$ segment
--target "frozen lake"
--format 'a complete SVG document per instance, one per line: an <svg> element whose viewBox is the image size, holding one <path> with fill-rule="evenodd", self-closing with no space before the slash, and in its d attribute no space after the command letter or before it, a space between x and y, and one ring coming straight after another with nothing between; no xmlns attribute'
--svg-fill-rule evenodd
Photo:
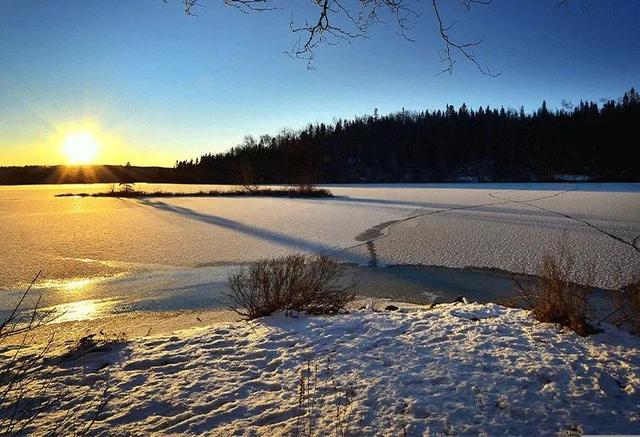
<svg viewBox="0 0 640 437"><path fill-rule="evenodd" d="M221 297L228 272L244 262L296 252L331 253L343 261L364 267L349 269L373 295L408 295L412 293L450 290L456 287L469 294L482 287L488 293L507 287L504 273L495 282L489 269L533 273L542 255L563 243L574 253L584 277L591 276L596 286L613 287L628 280L631 272L640 272L640 253L630 245L640 234L640 184L451 184L328 186L338 197L334 199L229 198L164 198L134 199L55 197L57 193L103 191L108 185L0 186L0 260L0 287L3 297L0 310L10 306L19 290L42 268L38 288L44 291L44 305L67 304L67 318L94 317L103 313L143 310L215 307L224 304ZM141 190L198 190L215 188L208 186L137 184Z"/></svg>

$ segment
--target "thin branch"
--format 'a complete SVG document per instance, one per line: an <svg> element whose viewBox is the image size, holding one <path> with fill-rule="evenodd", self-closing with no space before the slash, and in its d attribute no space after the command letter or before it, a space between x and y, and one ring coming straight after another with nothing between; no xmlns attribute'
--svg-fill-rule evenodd
<svg viewBox="0 0 640 437"><path fill-rule="evenodd" d="M411 28L411 19L419 15L414 8L421 0L309 0L316 11L314 17L305 19L301 25L292 18L290 22L290 30L299 37L290 50L284 52L294 58L306 60L309 68L313 68L312 63L317 48L323 44L334 45L344 42L350 43L353 39L368 38L368 30L374 25L394 22L398 34L408 41L414 41L409 35ZM446 26L439 5L439 0L432 0L432 9L437 21L439 35L444 44L442 61L447 65L439 74L447 71L451 73L456 63L456 57L460 57L476 66L483 75L494 77L501 74L491 72L489 68L481 64L477 59L473 49L481 44L482 40L466 43L455 41L449 34L456 21ZM274 5L278 0L224 0L224 4L236 8L245 13L268 11L280 9ZM187 15L195 16L194 9L203 5L197 0L178 0ZM457 0L466 11L470 11L473 5L490 5L494 0ZM568 4L571 0L561 0L561 4Z"/></svg>
<svg viewBox="0 0 640 437"><path fill-rule="evenodd" d="M488 67L481 65L473 52L473 48L477 47L482 43L482 39L475 42L463 43L454 42L450 37L449 32L457 22L455 21L448 25L444 24L437 0L432 0L432 7L438 24L440 36L445 45L443 52L442 61L447 65L444 69L438 73L438 75L447 72L452 73L456 61L454 58L454 52L456 52L472 63L484 75L495 77L499 76L501 72L495 73L491 72ZM492 0L462 0L461 2L466 9L470 10L472 4L476 4L487 5L492 3Z"/></svg>

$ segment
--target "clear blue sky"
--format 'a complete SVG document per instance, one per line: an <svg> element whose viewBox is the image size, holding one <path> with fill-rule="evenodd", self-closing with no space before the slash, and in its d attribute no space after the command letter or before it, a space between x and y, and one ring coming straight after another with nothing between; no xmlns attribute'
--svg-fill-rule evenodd
<svg viewBox="0 0 640 437"><path fill-rule="evenodd" d="M177 0L110 0L78 1L0 0L0 165L64 162L58 146L68 133L90 127L103 145L96 162L172 165L175 160L224 150L238 143L247 134L277 133L283 127L297 129L311 122L371 113L376 106L383 113L402 109L431 109L458 104L535 108L546 98L551 107L558 106L563 98L572 101L617 96L640 81L640 0L591 0L590 10L557 8L557 0L495 0L493 5L474 8L470 14L456 9L444 9L446 19L460 19L451 34L463 42L485 37L477 53L480 61L503 74L497 78L483 77L474 67L460 59L452 75L433 76L442 68L438 55L442 47L429 1L420 1L422 12L409 34L416 42L409 42L398 36L392 26L372 29L369 39L318 49L313 71L307 70L306 64L283 54L297 39L289 32L290 10L247 15L224 5L222 0L204 0L196 18L183 15ZM303 19L305 10L297 9L293 18Z"/></svg>

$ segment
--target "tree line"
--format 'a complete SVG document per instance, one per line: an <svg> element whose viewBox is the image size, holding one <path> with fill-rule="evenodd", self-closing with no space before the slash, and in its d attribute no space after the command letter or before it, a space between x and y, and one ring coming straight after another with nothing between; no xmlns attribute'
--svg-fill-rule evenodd
<svg viewBox="0 0 640 437"><path fill-rule="evenodd" d="M39 184L97 183L126 183L141 182L160 183L177 182L175 169L160 167L140 167L128 165L93 165L73 166L55 165L51 166L32 165L28 166L14 166L0 167L0 185Z"/></svg>
<svg viewBox="0 0 640 437"><path fill-rule="evenodd" d="M376 109L373 114L347 120L339 119L329 124L315 122L298 131L286 130L275 136L246 137L241 144L223 153L206 154L196 159L177 161L174 168L123 166L46 166L0 167L0 184L77 183L100 182L139 182L210 183L250 185L272 183L289 184L399 182L522 181L547 181L579 179L601 181L640 181L640 167L636 159L639 149L640 96L632 87L620 99L601 102L583 101L575 105L564 101L561 109L550 110L545 102L534 112L526 113L521 106L520 110L484 107L473 109L464 104L457 108L449 104L442 110L402 111L381 116Z"/></svg>
<svg viewBox="0 0 640 437"><path fill-rule="evenodd" d="M311 124L298 131L285 130L275 136L246 137L241 144L224 153L206 154L194 160L177 161L175 167L177 180L181 182L232 183L244 184L279 183L436 182L465 181L544 181L569 179L576 177L593 180L640 180L640 166L635 158L639 145L640 97L633 87L618 100L608 100L599 105L592 101L583 101L575 105L564 101L561 109L549 110L545 101L535 112L526 113L521 106L520 110L484 107L473 109L464 104L457 108L448 104L444 110L403 111L381 116L376 109L373 114L348 120L339 119L330 124L321 123Z"/></svg>

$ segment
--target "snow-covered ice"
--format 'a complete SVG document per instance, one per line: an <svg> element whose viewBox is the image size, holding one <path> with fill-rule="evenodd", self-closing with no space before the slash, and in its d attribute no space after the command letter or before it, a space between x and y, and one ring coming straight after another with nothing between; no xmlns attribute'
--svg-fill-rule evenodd
<svg viewBox="0 0 640 437"><path fill-rule="evenodd" d="M425 434L548 435L559 433L640 433L640 339L606 325L602 334L584 338L553 325L536 323L527 311L488 304L456 304L424 307L407 307L395 312L356 311L351 314L330 317L280 314L249 322L238 322L136 340L114 347L110 352L92 353L59 367L51 366L46 376L56 385L81 388L94 382L98 376L108 372L112 399L91 430L98 435L147 435L152 434L193 435L290 435L310 424L316 435L334 435L336 426L348 424L355 435L421 435ZM40 417L30 427L37 434L46 434L66 412L53 410ZM310 382L300 404L300 380ZM89 404L80 424L92 420ZM78 402L78 397L68 392L67 401Z"/></svg>
<svg viewBox="0 0 640 437"><path fill-rule="evenodd" d="M175 300L164 299L169 294L180 297L192 307L211 308L222 305L219 298L229 269L240 263L297 252L323 252L337 255L340 260L365 265L413 265L455 268L491 268L514 272L534 272L542 255L563 241L577 256L580 272L601 287L617 287L640 269L640 253L627 244L640 235L640 184L562 184L409 184L328 186L338 197L331 199L236 198L167 198L133 199L53 197L57 193L106 190L106 185L66 186L0 187L0 229L4 240L0 247L0 289L8 299L0 302L0 311L8 309L18 293L3 292L20 290L41 268L43 273L36 287L45 291L42 303L48 306L81 302L86 310L91 302L124 302L113 311L146 310L150 308L177 309ZM153 185L140 184L143 190L207 190L213 186ZM163 297L162 305L147 306L153 296Z"/></svg>
<svg viewBox="0 0 640 437"><path fill-rule="evenodd" d="M542 254L558 252L559 246L565 246L575 256L578 273L574 279L579 282L588 280L599 286L612 288L629 279L629 275L640 270L640 252L629 245L640 235L640 194L636 192L609 192L584 190L581 184L546 190L539 184L531 184L530 189L514 188L508 186L470 189L443 188L430 190L418 196L430 199L407 217L393 224L371 240L369 244L359 244L353 250L364 257L374 251L379 264L417 264L463 268L468 267L496 268L513 272L536 273Z"/></svg>

